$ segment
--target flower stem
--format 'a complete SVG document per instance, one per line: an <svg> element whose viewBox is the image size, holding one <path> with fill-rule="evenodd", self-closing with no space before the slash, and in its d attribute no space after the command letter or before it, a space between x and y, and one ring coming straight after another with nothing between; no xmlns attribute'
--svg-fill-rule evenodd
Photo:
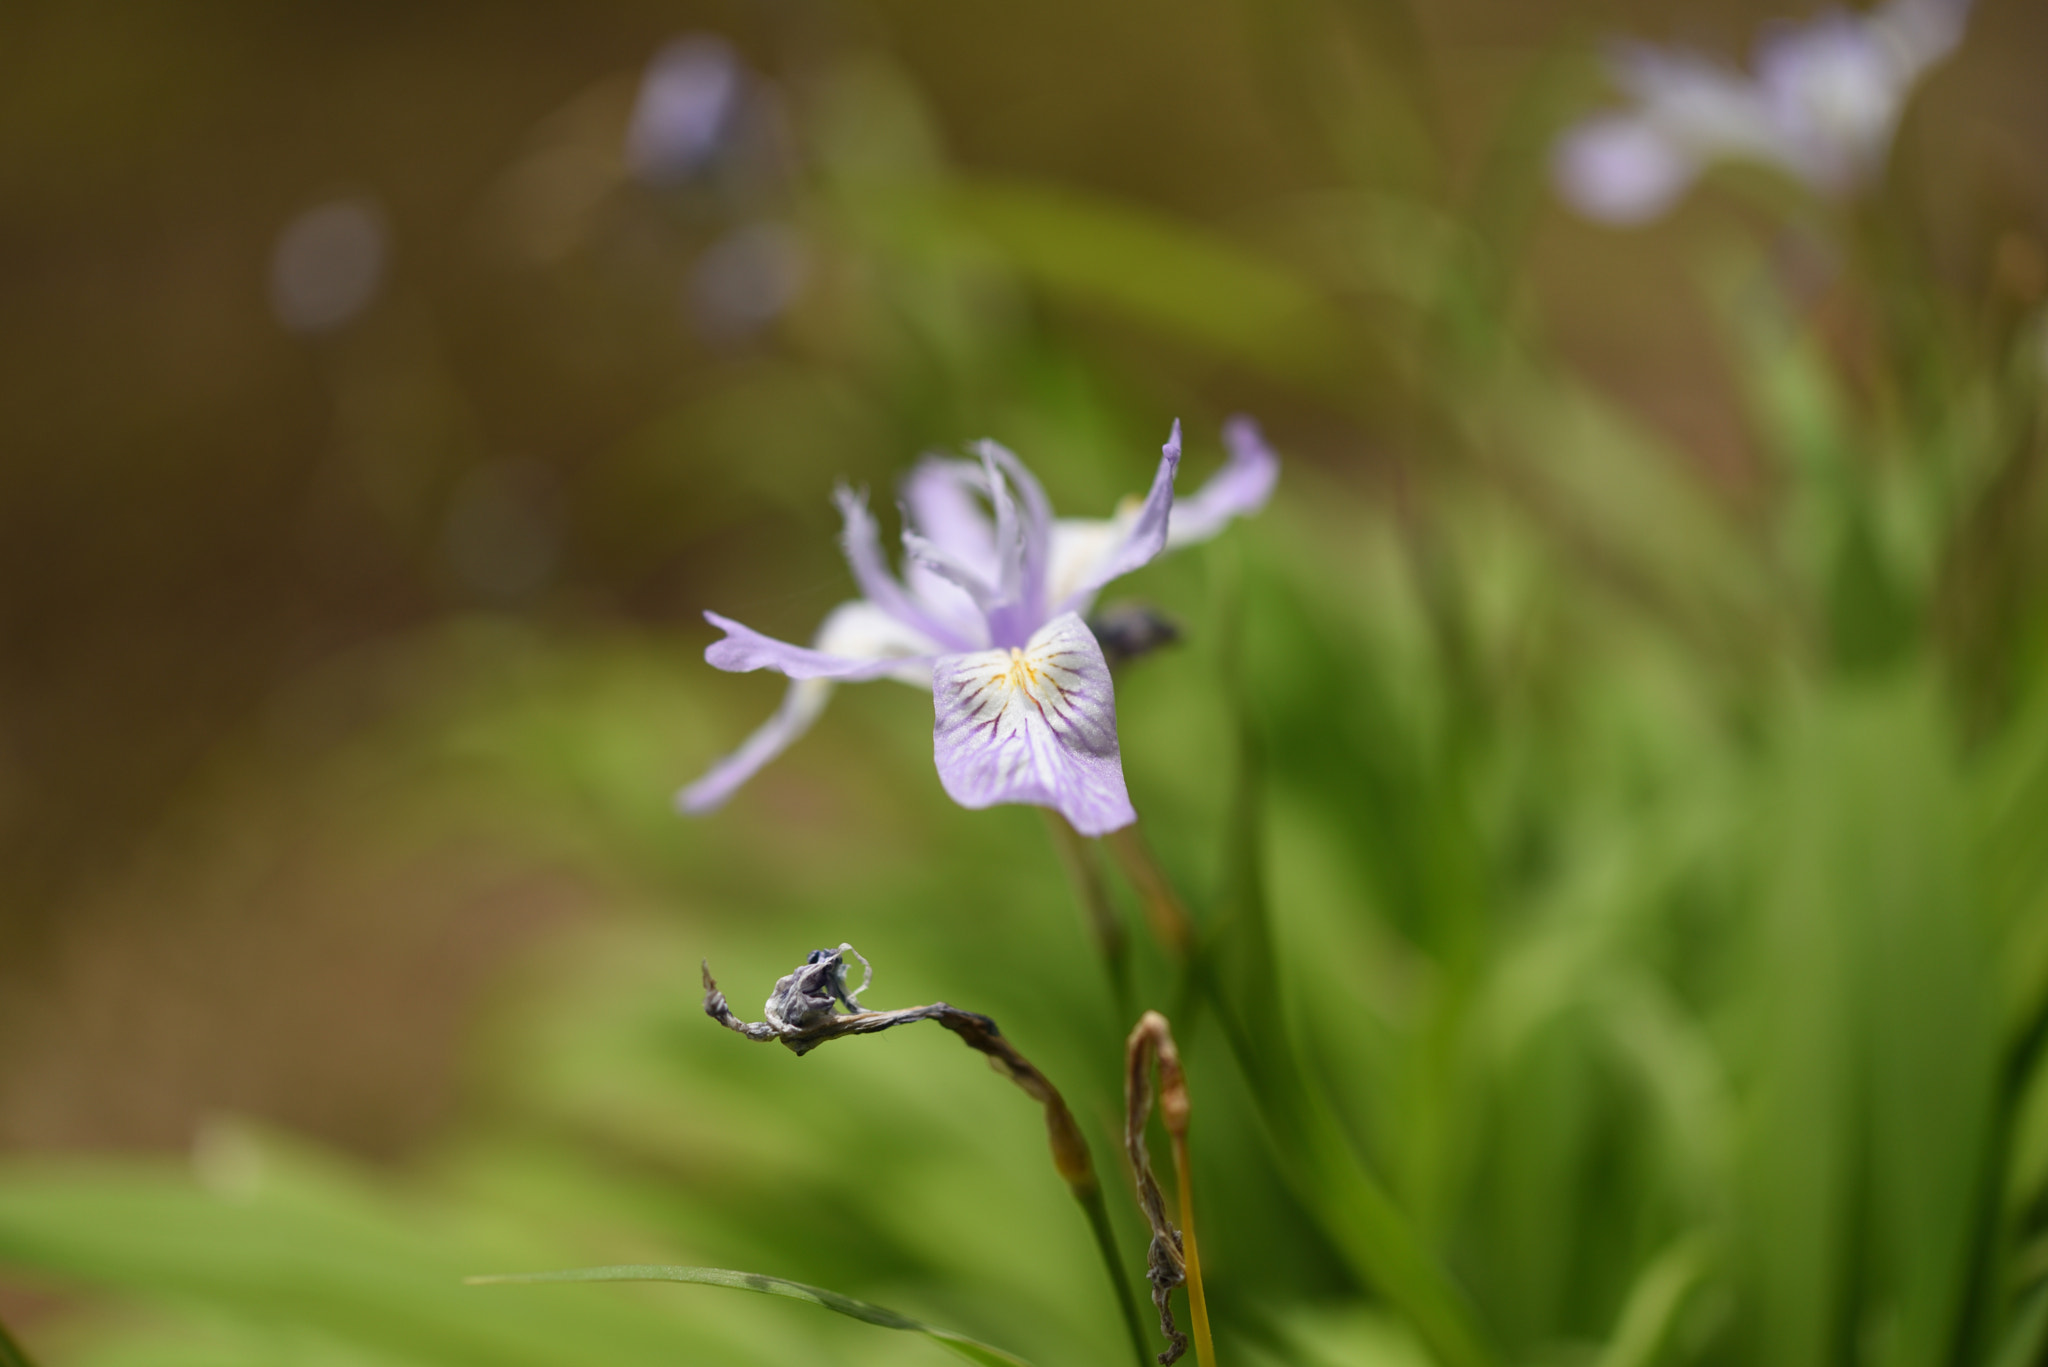
<svg viewBox="0 0 2048 1367"><path fill-rule="evenodd" d="M1186 961L1195 936L1190 916L1137 825L1133 824L1110 833L1105 841L1139 894L1151 930L1157 942L1178 960Z"/></svg>
<svg viewBox="0 0 2048 1367"><path fill-rule="evenodd" d="M1077 1187L1073 1191L1084 1210L1103 1260L1105 1272L1111 1283L1139 1367L1153 1367L1135 1297L1129 1284L1101 1188L1097 1186L1085 1191Z"/></svg>
<svg viewBox="0 0 2048 1367"><path fill-rule="evenodd" d="M1090 1149L1069 1107L1055 1085L1004 1036L992 1019L942 1002L888 1011L859 1010L843 1013L832 1011L830 999L815 997L824 1004L822 1014L749 1023L737 1018L705 963L702 972L705 1013L720 1025L757 1042L777 1041L800 1057L829 1041L850 1036L873 1034L923 1021L933 1021L988 1059L995 1069L1042 1106L1052 1164L1086 1214L1140 1366L1149 1367L1145 1337L1133 1293L1126 1278ZM785 1011L799 1008L808 998L802 973L819 973L838 961L836 955L821 965L815 958L779 982L771 1006L781 1002ZM0 1329L0 1367L27 1367L26 1362L8 1358L4 1329Z"/></svg>
<svg viewBox="0 0 2048 1367"><path fill-rule="evenodd" d="M1176 1170L1181 1230L1194 1343L1199 1367L1216 1367L1198 1251L1191 1191L1191 1167L1184 1133L1172 1135L1172 1149Z"/></svg>
<svg viewBox="0 0 2048 1367"><path fill-rule="evenodd" d="M1118 1019L1127 1019L1131 1013L1133 994L1127 934L1111 900L1108 888L1089 842L1058 813L1045 808L1048 830L1086 919L1109 980L1112 999Z"/></svg>

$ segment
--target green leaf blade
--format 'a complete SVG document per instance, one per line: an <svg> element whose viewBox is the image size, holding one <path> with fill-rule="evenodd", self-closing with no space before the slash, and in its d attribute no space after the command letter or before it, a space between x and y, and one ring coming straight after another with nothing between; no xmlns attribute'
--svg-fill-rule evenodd
<svg viewBox="0 0 2048 1367"><path fill-rule="evenodd" d="M1023 1359L956 1332L928 1325L892 1310L830 1290L764 1274L716 1268L675 1265L616 1265L530 1273L475 1276L464 1279L470 1285L618 1282L669 1282L716 1286L803 1301L879 1327L923 1334L965 1359L985 1367L1030 1367Z"/></svg>

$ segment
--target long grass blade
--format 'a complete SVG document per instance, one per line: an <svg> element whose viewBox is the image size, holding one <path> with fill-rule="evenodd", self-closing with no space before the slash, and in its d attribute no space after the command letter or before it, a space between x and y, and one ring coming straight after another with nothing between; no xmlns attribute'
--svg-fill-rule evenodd
<svg viewBox="0 0 2048 1367"><path fill-rule="evenodd" d="M477 1276L464 1279L471 1285L612 1282L670 1282L717 1286L804 1301L878 1327L923 1334L967 1360L988 1367L1030 1367L1023 1359L958 1333L922 1323L900 1313L840 1293L773 1276L715 1268L674 1265L619 1265L530 1273Z"/></svg>

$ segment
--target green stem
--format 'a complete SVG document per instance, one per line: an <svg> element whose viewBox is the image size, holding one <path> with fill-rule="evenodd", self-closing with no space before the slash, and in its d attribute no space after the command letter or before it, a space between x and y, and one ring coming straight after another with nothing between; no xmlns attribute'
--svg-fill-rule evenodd
<svg viewBox="0 0 2048 1367"><path fill-rule="evenodd" d="M1076 1196L1086 1214L1104 1263L1105 1271L1111 1282L1139 1367L1154 1367L1135 1298L1126 1276L1101 1188L1097 1184L1084 1193L1076 1189Z"/></svg>
<svg viewBox="0 0 2048 1367"><path fill-rule="evenodd" d="M0 1324L0 1367L33 1367L32 1361L26 1353L10 1335L4 1324Z"/></svg>
<svg viewBox="0 0 2048 1367"><path fill-rule="evenodd" d="M1110 833L1104 841L1137 891L1156 942L1177 960L1185 963L1194 941L1194 932L1187 910L1174 890L1170 880L1141 833L1139 825L1133 824Z"/></svg>
<svg viewBox="0 0 2048 1367"><path fill-rule="evenodd" d="M1127 935L1111 899L1093 848L1059 813L1044 808L1051 838L1086 918L1093 939L1108 977L1118 1021L1130 1019L1133 1014L1133 992Z"/></svg>

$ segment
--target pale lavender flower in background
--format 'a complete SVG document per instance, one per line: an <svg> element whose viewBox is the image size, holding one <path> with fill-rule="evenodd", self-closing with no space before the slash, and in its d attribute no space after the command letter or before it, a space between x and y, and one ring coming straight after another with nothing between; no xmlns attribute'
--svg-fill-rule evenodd
<svg viewBox="0 0 2048 1367"><path fill-rule="evenodd" d="M270 300L274 316L283 327L303 335L334 332L359 316L374 299L383 280L389 248L389 231L385 214L378 202L361 196L326 201L298 215L281 232L273 248L270 264Z"/></svg>
<svg viewBox="0 0 2048 1367"><path fill-rule="evenodd" d="M686 312L697 334L712 341L731 340L752 334L786 311L801 294L809 269L809 255L803 238L790 225L759 220L732 230L706 249L691 270L686 291Z"/></svg>
<svg viewBox="0 0 2048 1367"><path fill-rule="evenodd" d="M746 92L747 73L729 43L712 35L698 34L675 39L662 48L650 62L637 95L627 135L627 159L634 173L656 184L684 181L699 173L717 159L734 130Z"/></svg>
<svg viewBox="0 0 2048 1367"><path fill-rule="evenodd" d="M890 570L864 496L840 488L842 544L862 596L832 610L808 649L777 641L711 612L705 617L728 634L705 652L709 663L730 671L773 669L793 680L779 710L740 747L677 797L680 809L693 814L713 809L803 733L822 711L833 682L892 678L933 692L935 763L945 792L964 807L1024 802L1056 809L1083 834L1099 835L1135 821L1122 770L1110 673L1102 649L1083 620L1100 588L1171 548L1214 537L1229 521L1263 508L1277 480L1278 462L1252 422L1239 416L1225 425L1228 463L1195 494L1176 503L1173 485L1180 457L1180 427L1175 424L1148 494L1125 502L1108 520L1055 519L1040 484L1014 455L993 441L975 445L976 460L926 458L903 485L905 568L901 579Z"/></svg>
<svg viewBox="0 0 2048 1367"><path fill-rule="evenodd" d="M1804 23L1776 26L1759 39L1751 76L1702 54L1632 43L1617 50L1610 63L1614 79L1635 101L1631 109L1587 119L1560 139L1553 159L1556 178L1563 196L1588 216L1615 223L1644 222L1661 214L1714 162L1743 161L1772 167L1829 196L1854 193L1880 175L1906 101L1926 70L1951 52L1960 41L1971 0L1890 0L1867 14L1832 8Z"/></svg>

